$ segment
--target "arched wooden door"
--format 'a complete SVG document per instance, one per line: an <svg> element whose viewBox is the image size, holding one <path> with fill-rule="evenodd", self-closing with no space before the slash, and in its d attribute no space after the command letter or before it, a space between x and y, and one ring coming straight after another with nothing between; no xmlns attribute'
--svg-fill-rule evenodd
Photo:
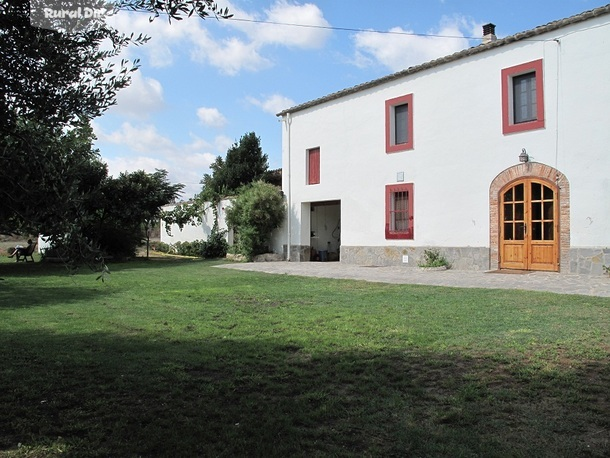
<svg viewBox="0 0 610 458"><path fill-rule="evenodd" d="M500 268L551 271L559 271L559 266L558 191L556 186L543 180L531 178L527 178L509 184L500 191L501 212L500 229Z"/></svg>

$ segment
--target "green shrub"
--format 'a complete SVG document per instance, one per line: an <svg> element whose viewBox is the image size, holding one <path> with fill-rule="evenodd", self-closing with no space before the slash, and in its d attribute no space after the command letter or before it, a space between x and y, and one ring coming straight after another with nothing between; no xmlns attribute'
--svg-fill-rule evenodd
<svg viewBox="0 0 610 458"><path fill-rule="evenodd" d="M271 232L282 224L285 212L285 205L281 192L277 187L265 182L259 181L242 188L230 207L227 211L227 221L230 227L234 228L237 248L238 252L250 260L256 255L268 251L268 242Z"/></svg>
<svg viewBox="0 0 610 458"><path fill-rule="evenodd" d="M204 245L205 242L200 240L196 240L191 242L177 242L174 246L177 254L183 256L199 257L203 257Z"/></svg>
<svg viewBox="0 0 610 458"><path fill-rule="evenodd" d="M104 255L112 257L116 260L120 260L135 257L137 248L140 244L143 238L143 234L141 228L131 228L127 231L124 227L114 226L110 224L106 224L99 229L99 244Z"/></svg>
<svg viewBox="0 0 610 458"><path fill-rule="evenodd" d="M155 242L151 244L151 248L155 251L166 253L168 253L173 250L172 249L171 245L168 244L164 242Z"/></svg>
<svg viewBox="0 0 610 458"><path fill-rule="evenodd" d="M223 231L218 230L217 224L215 223L210 234L207 241L203 243L203 249L202 253L203 257L208 258L222 258L226 256L228 248L228 244L225 239L226 231L222 230Z"/></svg>
<svg viewBox="0 0 610 458"><path fill-rule="evenodd" d="M449 268L450 264L443 254L441 254L439 249L432 248L430 249L425 249L421 259L418 263L418 267L445 267Z"/></svg>
<svg viewBox="0 0 610 458"><path fill-rule="evenodd" d="M190 242L177 242L172 245L162 242L156 242L152 244L152 249L159 252L168 253L173 253L184 256L211 258L220 258L225 257L228 249L228 245L225 238L226 231L220 231L213 229L207 241L197 240Z"/></svg>

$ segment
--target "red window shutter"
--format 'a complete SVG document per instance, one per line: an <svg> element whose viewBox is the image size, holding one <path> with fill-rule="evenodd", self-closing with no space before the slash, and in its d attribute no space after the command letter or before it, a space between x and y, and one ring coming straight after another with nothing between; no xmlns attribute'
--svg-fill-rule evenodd
<svg viewBox="0 0 610 458"><path fill-rule="evenodd" d="M320 148L316 148L308 151L308 184L320 184Z"/></svg>

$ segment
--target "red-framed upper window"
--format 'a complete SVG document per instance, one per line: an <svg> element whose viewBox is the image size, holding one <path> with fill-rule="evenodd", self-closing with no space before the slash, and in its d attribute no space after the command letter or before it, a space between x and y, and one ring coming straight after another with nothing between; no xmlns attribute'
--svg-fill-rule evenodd
<svg viewBox="0 0 610 458"><path fill-rule="evenodd" d="M414 239L414 219L413 210L414 206L413 183L400 183L402 184L387 185L385 189L386 208L385 229L385 239Z"/></svg>
<svg viewBox="0 0 610 458"><path fill-rule="evenodd" d="M409 94L403 96L387 100L385 103L385 129L386 153L391 153L414 149L413 120L413 94Z"/></svg>
<svg viewBox="0 0 610 458"><path fill-rule="evenodd" d="M503 130L504 134L540 129L545 127L544 110L543 67L543 60L542 59L507 68L502 70L502 110Z"/></svg>
<svg viewBox="0 0 610 458"><path fill-rule="evenodd" d="M307 179L307 185L320 184L320 148L313 148L308 150L307 151L307 168L308 172Z"/></svg>

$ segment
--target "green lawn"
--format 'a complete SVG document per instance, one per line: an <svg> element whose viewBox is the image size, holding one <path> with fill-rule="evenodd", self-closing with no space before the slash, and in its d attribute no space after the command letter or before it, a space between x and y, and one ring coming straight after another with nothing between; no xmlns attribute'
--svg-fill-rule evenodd
<svg viewBox="0 0 610 458"><path fill-rule="evenodd" d="M529 292L378 284L354 281L278 276L213 268L214 263L200 260L153 260L111 265L111 276L102 284L90 271L69 277L61 266L0 262L0 457L95 456L131 457L276 456L547 457L610 456L610 299Z"/></svg>

